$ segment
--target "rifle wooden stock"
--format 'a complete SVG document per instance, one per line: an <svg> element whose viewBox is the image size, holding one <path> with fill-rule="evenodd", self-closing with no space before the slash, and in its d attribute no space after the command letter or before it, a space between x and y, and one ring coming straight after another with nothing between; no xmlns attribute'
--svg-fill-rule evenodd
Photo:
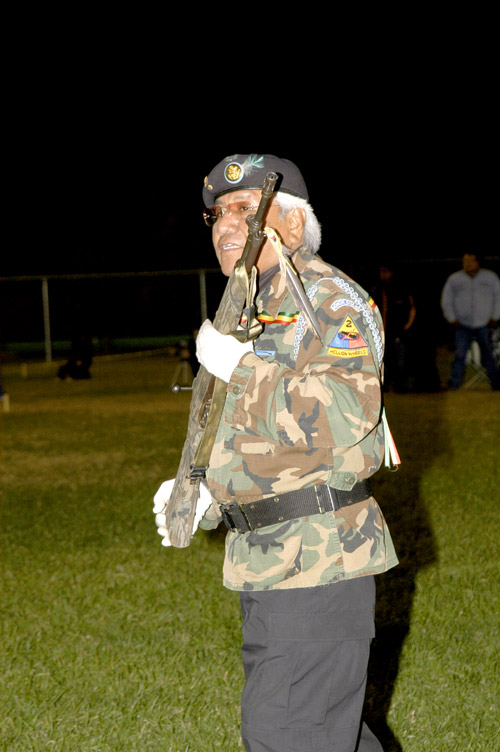
<svg viewBox="0 0 500 752"><path fill-rule="evenodd" d="M166 525L172 545L180 548L189 546L199 492L199 485L206 472L215 434L223 411L227 385L223 380L217 379L201 366L193 383L193 387L187 433L179 466L171 496L166 509ZM266 177L259 206L255 215L247 219L249 230L241 260L248 274L254 265L265 237L263 232L264 220L271 201L278 176L270 172ZM223 334L228 334L238 327L246 300L246 296L233 270L226 287L213 323L216 329Z"/></svg>

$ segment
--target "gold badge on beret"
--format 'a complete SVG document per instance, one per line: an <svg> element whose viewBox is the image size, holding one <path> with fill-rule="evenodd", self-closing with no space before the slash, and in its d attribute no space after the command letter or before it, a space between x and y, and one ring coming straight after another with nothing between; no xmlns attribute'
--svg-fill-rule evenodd
<svg viewBox="0 0 500 752"><path fill-rule="evenodd" d="M244 175L244 171L242 165L237 162L232 162L227 165L224 171L224 175L227 181L231 183L236 183L240 182Z"/></svg>

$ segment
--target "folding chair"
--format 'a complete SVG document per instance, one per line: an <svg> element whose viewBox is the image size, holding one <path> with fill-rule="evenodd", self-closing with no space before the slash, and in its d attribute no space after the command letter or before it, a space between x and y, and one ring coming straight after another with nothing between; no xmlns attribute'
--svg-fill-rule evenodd
<svg viewBox="0 0 500 752"><path fill-rule="evenodd" d="M467 370L473 373L464 384L464 388L468 389L483 381L483 380L489 382L485 369L481 366L481 354L479 345L474 339L467 354L466 361Z"/></svg>

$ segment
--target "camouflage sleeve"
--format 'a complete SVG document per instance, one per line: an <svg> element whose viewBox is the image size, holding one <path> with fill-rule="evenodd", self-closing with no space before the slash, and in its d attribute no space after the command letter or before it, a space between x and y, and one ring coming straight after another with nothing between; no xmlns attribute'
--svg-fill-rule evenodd
<svg viewBox="0 0 500 752"><path fill-rule="evenodd" d="M375 364L370 343L370 333L361 313L344 300L334 305L335 297L330 294L316 310L322 329L323 346L308 330L301 343L294 369L276 360L266 360L252 353L244 356L233 373L228 388L225 410L225 421L236 429L307 450L322 447L348 447L358 443L379 424L381 413L381 392L378 368ZM283 340L282 346L293 350L293 343Z"/></svg>
<svg viewBox="0 0 500 752"><path fill-rule="evenodd" d="M219 524L222 518L218 504L214 501L210 507L209 507L204 516L200 521L199 526L201 529L210 530L215 529Z"/></svg>

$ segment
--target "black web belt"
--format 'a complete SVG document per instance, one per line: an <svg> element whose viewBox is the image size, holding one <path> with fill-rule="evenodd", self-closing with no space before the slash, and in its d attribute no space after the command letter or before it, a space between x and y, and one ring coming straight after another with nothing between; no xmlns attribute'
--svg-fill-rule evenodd
<svg viewBox="0 0 500 752"><path fill-rule="evenodd" d="M349 491L340 490L323 484L243 504L235 502L220 505L223 521L229 530L243 533L293 519L339 510L341 507L348 506L367 499L372 495L369 481L360 481Z"/></svg>

